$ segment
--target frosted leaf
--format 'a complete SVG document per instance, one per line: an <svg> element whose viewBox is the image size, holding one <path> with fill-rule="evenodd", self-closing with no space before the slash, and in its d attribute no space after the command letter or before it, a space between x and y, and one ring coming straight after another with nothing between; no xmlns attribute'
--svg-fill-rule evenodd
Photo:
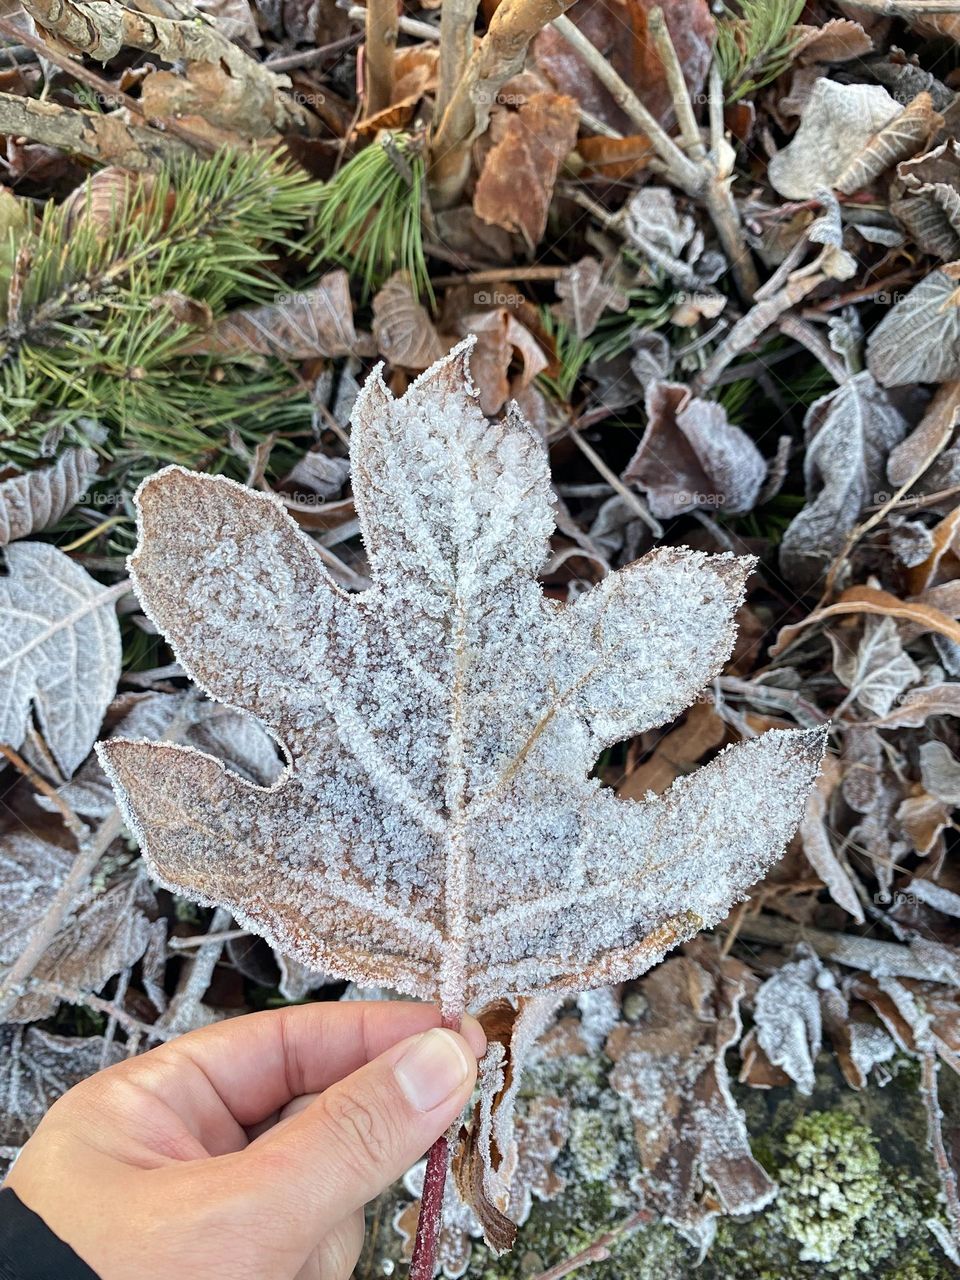
<svg viewBox="0 0 960 1280"><path fill-rule="evenodd" d="M47 744L60 771L69 777L92 747L120 675L120 634L114 606L118 589L105 588L52 544L16 542L5 550L8 573L0 578L0 741L17 749L23 744L32 707Z"/></svg>
<svg viewBox="0 0 960 1280"><path fill-rule="evenodd" d="M215 354L231 359L249 359L251 355L276 355L292 360L351 355L361 346L355 331L347 271L338 268L323 276L317 285L301 292L278 296L277 303L238 310L222 317L211 328L192 337L178 349L181 354Z"/></svg>
<svg viewBox="0 0 960 1280"><path fill-rule="evenodd" d="M620 1002L610 988L601 988L581 993L577 998L577 1004L580 1014L580 1029L585 1043L591 1052L598 1053L610 1032L620 1019Z"/></svg>
<svg viewBox="0 0 960 1280"><path fill-rule="evenodd" d="M552 308L556 317L579 338L585 338L592 334L605 309L623 314L629 303L628 295L608 277L600 260L588 255L568 267L563 275L556 281L555 290L560 301Z"/></svg>
<svg viewBox="0 0 960 1280"><path fill-rule="evenodd" d="M946 261L952 261L960 255L960 143L951 136L933 150L897 165L896 179L891 187L890 208L922 250Z"/></svg>
<svg viewBox="0 0 960 1280"><path fill-rule="evenodd" d="M259 723L247 714L195 699L192 693L149 692L142 694L124 694L114 700L107 717L118 716L110 736L123 735L153 740L161 738L177 717L188 716L192 722L185 725L178 740L214 755L247 780L267 786L279 776L282 767L275 742ZM95 754L91 754L69 782L58 789L58 794L74 812L88 819L102 819L115 807L116 798ZM35 802L50 812L58 812L55 801L39 795Z"/></svg>
<svg viewBox="0 0 960 1280"><path fill-rule="evenodd" d="M99 1037L67 1038L32 1027L23 1028L10 1025L0 1027L0 1143L13 1146L22 1145L29 1137L50 1106L71 1087L90 1075L124 1057L122 1048Z"/></svg>
<svg viewBox="0 0 960 1280"><path fill-rule="evenodd" d="M75 859L74 853L24 831L15 831L0 836L0 966L10 965L17 958L29 939L38 920L47 908Z"/></svg>
<svg viewBox="0 0 960 1280"><path fill-rule="evenodd" d="M876 716L886 715L904 690L921 681L922 672L904 650L896 622L892 617L865 616L862 636L853 650L843 635L831 632L830 637L834 653L833 667L836 674L862 708Z"/></svg>
<svg viewBox="0 0 960 1280"><path fill-rule="evenodd" d="M894 164L916 154L943 123L943 118L933 111L932 99L929 93L920 93L904 110L876 133L860 154L854 158L834 182L835 190L850 196L867 186Z"/></svg>
<svg viewBox="0 0 960 1280"><path fill-rule="evenodd" d="M760 1209L774 1197L775 1187L751 1154L745 1121L732 1095L723 1054L740 1038L741 1026L739 1007L750 971L731 958L710 960L712 972L687 955L671 959L645 978L642 989L650 1009L636 1026L618 1024L607 1041L606 1052L616 1065L610 1076L611 1087L629 1101L642 1168L637 1182L646 1202L704 1252L714 1236L716 1213L747 1213Z"/></svg>
<svg viewBox="0 0 960 1280"><path fill-rule="evenodd" d="M833 847L832 826L828 819L830 799L840 780L840 768L836 758L827 756L821 776L808 796L800 826L800 836L805 856L827 888L832 898L859 923L864 923L863 911L849 871L841 862Z"/></svg>
<svg viewBox="0 0 960 1280"><path fill-rule="evenodd" d="M119 883L78 909L72 920L55 936L33 971L32 980L55 985L67 1001L74 995L98 992L111 977L140 960L151 940L151 923L144 909L156 910L153 896L140 877ZM55 993L28 990L17 1001L7 1016L11 1022L24 1022L42 1019L55 1011L61 997Z"/></svg>
<svg viewBox="0 0 960 1280"><path fill-rule="evenodd" d="M508 1000L498 1000L479 1013L489 1046L479 1071L479 1097L474 1108L472 1125L461 1130L453 1160L453 1171L462 1199L476 1211L488 1246L501 1254L513 1245L519 1220L512 1211L514 1189L520 1138L516 1122L516 1106L523 1072L535 1053L537 1043L553 1019L564 997L555 994L518 1000L515 1006Z"/></svg>
<svg viewBox="0 0 960 1280"><path fill-rule="evenodd" d="M70 447L50 466L0 480L0 545L4 545L56 523L83 495L98 469L97 455L91 450Z"/></svg>
<svg viewBox="0 0 960 1280"><path fill-rule="evenodd" d="M800 126L791 142L771 159L768 169L769 181L776 191L789 199L800 200L809 198L821 187L832 188L877 133L903 112L903 107L880 86L860 84L843 84L822 77L816 81L803 110Z"/></svg>
<svg viewBox="0 0 960 1280"><path fill-rule="evenodd" d="M749 436L738 427L729 423L723 405L693 396L685 385L657 381L646 389L647 428L622 478L643 488L653 515L666 519L701 508L736 513L748 512L754 506L766 475L766 462Z"/></svg>
<svg viewBox="0 0 960 1280"><path fill-rule="evenodd" d="M880 385L889 387L922 382L937 382L960 377L960 308L957 304L957 283L944 271L939 270L930 273L893 307L870 335L867 345L867 366Z"/></svg>
<svg viewBox="0 0 960 1280"><path fill-rule="evenodd" d="M253 786L196 749L115 739L98 748L152 874L173 891L229 907L238 920L311 968L431 999L452 1012L506 993L595 986L633 976L697 930L721 919L778 855L794 830L823 750L823 732L770 732L726 752L659 798L623 802L588 775L603 747L672 719L719 669L730 649L748 561L662 547L566 606L544 597L537 578L552 527L547 459L539 439L514 416L490 425L480 412L466 377L467 343L393 400L379 376L369 379L355 409L351 443L355 498L375 586L351 597L333 585L313 545L272 498L219 478L167 467L139 489L140 543L130 565L141 601L195 681L215 697L259 716L289 753L290 766L271 788Z"/></svg>
<svg viewBox="0 0 960 1280"><path fill-rule="evenodd" d="M784 533L780 554L781 569L790 582L806 586L824 572L865 507L886 484L884 469L889 450L905 436L906 422L868 372L862 372L811 404L804 421L807 450L803 460L808 502Z"/></svg>
<svg viewBox="0 0 960 1280"><path fill-rule="evenodd" d="M932 740L922 744L919 750L922 782L925 788L943 802L952 806L960 806L960 763L944 742Z"/></svg>
<svg viewBox="0 0 960 1280"><path fill-rule="evenodd" d="M277 953L276 958L280 973L278 988L284 999L292 1001L301 1000L314 990L327 984L330 980L325 974L306 967L293 957Z"/></svg>
<svg viewBox="0 0 960 1280"><path fill-rule="evenodd" d="M568 1100L544 1095L531 1100L522 1116L518 1117L507 1200L507 1213L519 1227L529 1219L534 1197L542 1201L554 1200L566 1186L565 1178L555 1170L554 1163L568 1138L570 1106Z"/></svg>
<svg viewBox="0 0 960 1280"><path fill-rule="evenodd" d="M800 959L786 963L763 983L756 996L754 1011L755 1033L760 1046L771 1063L780 1068L795 1082L800 1093L807 1095L812 1093L815 1082L815 1061L822 1043L822 1020L817 980L825 972L817 957L811 951Z"/></svg>

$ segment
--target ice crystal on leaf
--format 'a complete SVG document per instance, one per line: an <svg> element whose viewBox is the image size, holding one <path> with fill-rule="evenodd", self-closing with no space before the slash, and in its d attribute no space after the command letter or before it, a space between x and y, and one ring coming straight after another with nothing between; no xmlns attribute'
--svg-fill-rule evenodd
<svg viewBox="0 0 960 1280"><path fill-rule="evenodd" d="M313 545L273 498L220 478L167 467L139 489L140 542L131 564L138 596L194 680L217 700L254 713L284 746L290 764L273 786L257 786L189 747L115 739L98 748L153 874L172 889L231 909L242 922L313 969L434 999L453 1017L467 1004L515 992L596 986L634 976L699 929L718 921L778 855L795 828L823 750L821 732L771 732L732 749L658 798L624 802L589 775L604 747L673 719L719 670L734 641L733 619L750 562L661 547L566 606L545 597L537 580L553 526L548 461L541 442L512 410L501 424L485 420L467 375L468 339L394 400L376 371L355 403L351 448L353 485L373 586L353 596L334 585Z"/></svg>

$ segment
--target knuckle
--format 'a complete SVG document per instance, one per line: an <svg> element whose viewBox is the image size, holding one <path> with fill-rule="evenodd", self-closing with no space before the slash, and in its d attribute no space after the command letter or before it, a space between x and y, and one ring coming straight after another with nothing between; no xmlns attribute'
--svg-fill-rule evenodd
<svg viewBox="0 0 960 1280"><path fill-rule="evenodd" d="M352 1091L339 1089L327 1099L333 1125L337 1130L346 1151L355 1153L354 1161L367 1166L372 1165L377 1166L387 1161L392 1146L390 1124L381 1108Z"/></svg>

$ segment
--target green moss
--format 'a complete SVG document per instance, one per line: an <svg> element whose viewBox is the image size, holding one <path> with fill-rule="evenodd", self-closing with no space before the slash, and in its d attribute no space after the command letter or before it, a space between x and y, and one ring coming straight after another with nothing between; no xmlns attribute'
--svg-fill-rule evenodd
<svg viewBox="0 0 960 1280"><path fill-rule="evenodd" d="M797 1241L800 1261L819 1263L825 1273L848 1277L875 1273L877 1266L899 1250L901 1242L921 1226L915 1198L910 1195L912 1179L893 1176L893 1171L883 1169L873 1132L842 1112L813 1112L801 1118L786 1136L786 1161L779 1173L780 1191L775 1212L788 1238Z"/></svg>

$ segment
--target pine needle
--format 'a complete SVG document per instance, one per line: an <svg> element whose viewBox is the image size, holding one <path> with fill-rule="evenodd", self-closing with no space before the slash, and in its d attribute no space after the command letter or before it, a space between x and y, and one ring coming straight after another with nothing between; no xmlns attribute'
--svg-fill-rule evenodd
<svg viewBox="0 0 960 1280"><path fill-rule="evenodd" d="M735 102L769 84L787 68L799 39L792 31L804 9L804 0L738 0L735 10L725 5L723 15L718 22L715 54L727 93L727 102Z"/></svg>
<svg viewBox="0 0 960 1280"><path fill-rule="evenodd" d="M191 158L157 174L149 184L117 198L125 205L105 220L49 203L32 229L20 233L0 259L0 458L26 465L68 443L90 444L121 465L127 457L145 457L151 470L158 460L211 465L232 426L251 436L262 432L262 414L269 408L273 429L310 426L309 399L279 362L266 360L251 373L230 368L210 357L180 356L179 351L196 327L179 319L163 299L181 295L206 305L215 319L233 307L272 301L286 286L270 265L280 254L295 255L318 196L319 186L268 153L228 151L209 159Z"/></svg>
<svg viewBox="0 0 960 1280"><path fill-rule="evenodd" d="M433 303L434 295L427 268L422 241L421 208L425 176L425 160L418 140L406 134L384 132L376 141L351 159L321 191L312 241L318 252L317 262L338 262L361 276L366 298L394 272L406 271L418 301L426 297Z"/></svg>

